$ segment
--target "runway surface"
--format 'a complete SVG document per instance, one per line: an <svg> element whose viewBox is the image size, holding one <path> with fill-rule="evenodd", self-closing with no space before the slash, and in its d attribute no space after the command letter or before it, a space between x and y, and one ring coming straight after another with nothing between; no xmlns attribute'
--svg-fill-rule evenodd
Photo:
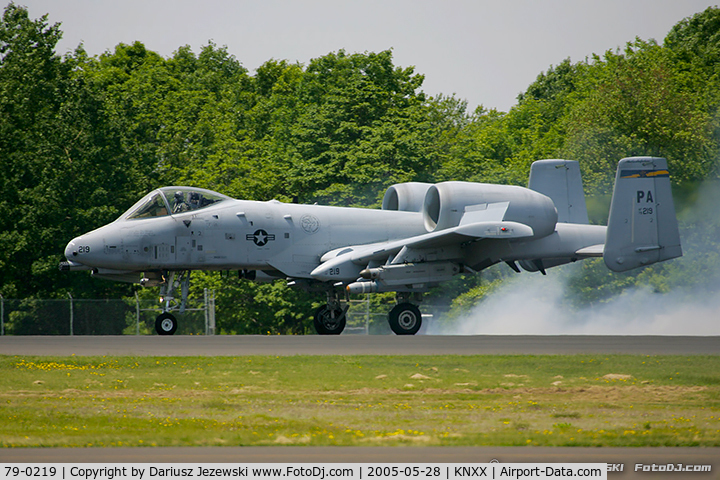
<svg viewBox="0 0 720 480"><path fill-rule="evenodd" d="M563 354L630 354L653 355L720 355L720 337L672 336L430 336L376 336L354 335L330 336L247 336L220 335L210 336L0 336L0 355L71 355L204 356L283 355L459 355L516 354L548 355Z"/></svg>
<svg viewBox="0 0 720 480"><path fill-rule="evenodd" d="M81 355L188 356L289 355L452 355L519 354L545 355L564 354L714 355L720 355L720 337L660 336L415 336L411 337L344 335L339 337L315 336L49 336L0 336L0 355L59 356ZM635 464L657 464L712 465L712 472L685 474L693 478L720 478L720 448L572 448L522 447L209 447L164 447L160 448L37 448L0 449L0 462L38 463L279 463L486 463L493 459L506 463L551 463L576 462L624 464L623 473L609 473L609 478L684 478L675 474L634 472Z"/></svg>

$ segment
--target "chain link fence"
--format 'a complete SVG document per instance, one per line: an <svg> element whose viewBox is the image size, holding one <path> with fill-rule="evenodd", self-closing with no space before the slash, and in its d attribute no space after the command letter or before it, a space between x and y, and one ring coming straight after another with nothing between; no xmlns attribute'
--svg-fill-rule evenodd
<svg viewBox="0 0 720 480"><path fill-rule="evenodd" d="M5 335L118 335L129 334L146 335L155 334L155 319L162 312L160 304L154 301L136 298L122 299L68 299L10 299L0 298L0 334ZM193 335L214 334L214 294L210 293L200 300L188 299L188 304L184 313L172 312L178 319L179 326L176 334Z"/></svg>
<svg viewBox="0 0 720 480"><path fill-rule="evenodd" d="M0 335L155 335L155 318L163 311L157 301L136 298L114 299L72 299L5 299L0 296ZM171 312L178 318L178 329L175 335L215 335L215 303L214 292L208 291L203 299L189 299L185 313ZM347 313L347 326L342 334L377 335L392 335L388 322L388 313L372 311L369 296L363 299L353 300ZM423 324L419 334L423 334L447 310L429 305L421 305Z"/></svg>

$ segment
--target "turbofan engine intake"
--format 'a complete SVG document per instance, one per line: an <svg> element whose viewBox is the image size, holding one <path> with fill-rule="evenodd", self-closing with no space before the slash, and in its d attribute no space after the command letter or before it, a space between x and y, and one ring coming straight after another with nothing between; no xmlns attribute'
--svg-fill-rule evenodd
<svg viewBox="0 0 720 480"><path fill-rule="evenodd" d="M385 193L382 204L382 209L387 210L416 212L421 212L426 193L433 184L414 182L407 182L409 183L396 184L389 187Z"/></svg>

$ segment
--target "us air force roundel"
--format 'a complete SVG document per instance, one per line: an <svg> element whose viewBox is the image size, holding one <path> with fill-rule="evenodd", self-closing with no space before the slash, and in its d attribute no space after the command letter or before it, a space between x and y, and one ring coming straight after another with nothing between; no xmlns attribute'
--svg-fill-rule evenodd
<svg viewBox="0 0 720 480"><path fill-rule="evenodd" d="M246 240L254 242L257 246L261 247L266 245L270 241L275 241L275 234L268 234L264 229L260 229L251 234L246 234Z"/></svg>

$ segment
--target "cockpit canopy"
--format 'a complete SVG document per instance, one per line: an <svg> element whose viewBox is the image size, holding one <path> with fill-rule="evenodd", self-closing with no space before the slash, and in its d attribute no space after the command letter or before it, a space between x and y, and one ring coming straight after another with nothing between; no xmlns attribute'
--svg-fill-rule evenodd
<svg viewBox="0 0 720 480"><path fill-rule="evenodd" d="M143 219L178 214L202 209L231 198L209 190L191 187L171 186L152 191L134 205L119 218L128 220Z"/></svg>

